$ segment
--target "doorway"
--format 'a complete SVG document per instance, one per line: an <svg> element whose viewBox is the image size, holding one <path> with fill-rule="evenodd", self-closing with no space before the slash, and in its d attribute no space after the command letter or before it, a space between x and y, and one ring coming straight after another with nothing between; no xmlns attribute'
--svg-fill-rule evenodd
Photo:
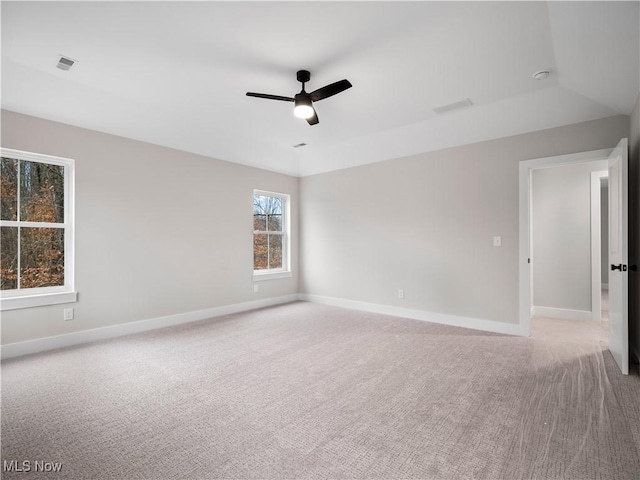
<svg viewBox="0 0 640 480"><path fill-rule="evenodd" d="M601 274L601 178L607 175L607 160L603 159L535 169L531 173L531 258L532 316L564 320L601 321L601 293L602 287Z"/></svg>
<svg viewBox="0 0 640 480"><path fill-rule="evenodd" d="M531 335L531 319L534 314L560 318L589 320L593 319L593 303L599 303L601 308L601 300L593 302L592 288L589 284L593 275L590 270L591 243L589 238L586 239L588 267L586 271L587 285L586 302L584 295L584 287L579 290L569 288L569 303L559 301L558 293L551 288L547 288L547 300L542 300L538 303L547 301L547 305L542 304L536 305L533 300L545 299L543 288L539 283L537 290L534 281L534 273L552 277L554 285L565 285L575 272L567 271L563 264L554 265L554 258L558 259L558 252L551 252L550 260L545 264L536 262L532 239L536 227L533 223L533 186L534 172L541 171L557 167L584 164L589 162L606 161L613 149L601 150L551 157L520 162L520 261L520 324L527 335ZM591 209L587 204L587 221L590 221ZM564 229L561 218L557 226ZM590 171L587 175L587 185L589 185ZM545 234L538 230L538 234ZM582 248L584 254L584 240ZM600 316L599 309L596 316Z"/></svg>
<svg viewBox="0 0 640 480"><path fill-rule="evenodd" d="M524 333L530 335L533 300L533 278L532 273L536 267L532 265L531 225L532 201L532 175L533 171L550 167L606 159L609 175L608 193L609 203L608 213L609 219L609 258L610 266L608 284L608 302L609 322L608 349L623 374L628 374L628 259L628 139L622 138L614 148L532 160L520 162L519 169L519 217L520 221L519 254L519 272L520 326ZM589 322L593 324L601 322Z"/></svg>

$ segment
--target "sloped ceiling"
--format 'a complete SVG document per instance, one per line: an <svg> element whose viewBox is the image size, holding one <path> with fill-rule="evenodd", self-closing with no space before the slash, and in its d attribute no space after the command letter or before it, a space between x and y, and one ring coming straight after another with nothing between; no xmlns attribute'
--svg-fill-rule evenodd
<svg viewBox="0 0 640 480"><path fill-rule="evenodd" d="M640 3L631 2L2 2L2 108L243 164L296 175L308 175L428 151L621 114L629 114L640 89ZM316 104L321 124L312 127L292 115L292 104L245 97L247 90L289 96L301 90L294 73L301 68L312 71L308 91L347 77L354 88ZM468 98L474 105L438 116L432 109ZM79 61L67 73L55 67L59 53ZM532 79L532 73L545 69L552 73L544 82ZM306 147L292 148L303 141Z"/></svg>

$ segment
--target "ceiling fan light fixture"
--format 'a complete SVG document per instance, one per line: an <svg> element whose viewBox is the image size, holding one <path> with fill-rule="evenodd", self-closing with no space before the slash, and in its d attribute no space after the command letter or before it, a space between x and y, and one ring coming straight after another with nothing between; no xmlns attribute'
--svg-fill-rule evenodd
<svg viewBox="0 0 640 480"><path fill-rule="evenodd" d="M299 118L305 119L309 119L313 116L315 112L313 108L311 100L308 95L302 93L295 95L294 115Z"/></svg>

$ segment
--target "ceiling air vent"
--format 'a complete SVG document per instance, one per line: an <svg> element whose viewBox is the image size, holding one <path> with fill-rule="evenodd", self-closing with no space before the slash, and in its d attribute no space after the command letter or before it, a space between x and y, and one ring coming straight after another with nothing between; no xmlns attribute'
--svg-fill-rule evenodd
<svg viewBox="0 0 640 480"><path fill-rule="evenodd" d="M440 115L446 113L473 105L473 104L469 98L463 100L442 106L434 108L432 109L435 113Z"/></svg>
<svg viewBox="0 0 640 480"><path fill-rule="evenodd" d="M76 60L74 60L68 57L62 56L64 55L59 55L59 57L57 65L56 65L59 69L67 71L71 69L71 68L76 62Z"/></svg>
<svg viewBox="0 0 640 480"><path fill-rule="evenodd" d="M297 148L302 147L307 145L307 144L303 142L292 146L293 148Z"/></svg>

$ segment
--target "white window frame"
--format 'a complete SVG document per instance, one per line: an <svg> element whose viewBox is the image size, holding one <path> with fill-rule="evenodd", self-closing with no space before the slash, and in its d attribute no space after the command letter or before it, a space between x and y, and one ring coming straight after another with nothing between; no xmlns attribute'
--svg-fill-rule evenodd
<svg viewBox="0 0 640 480"><path fill-rule="evenodd" d="M253 282L259 281L276 279L290 277L292 276L291 270L290 245L290 195L286 194L256 189L257 190L253 190L252 201L252 227L253 225L253 199L255 195L267 196L280 198L282 202L283 217L282 222L283 231L282 236L282 246L283 250L282 254L283 264L282 268L258 270L253 270ZM256 234L261 234L274 233L265 231L253 230L252 241L253 246L253 239Z"/></svg>
<svg viewBox="0 0 640 480"><path fill-rule="evenodd" d="M66 303L77 302L74 280L74 267L75 213L74 188L75 162L71 159L16 150L4 148L0 148L1 156L5 158L64 166L64 224L53 224L45 222L24 222L19 220L19 208L18 212L18 221L0 220L0 227L17 227L24 226L53 228L61 228L65 229L64 244L65 285L61 286L4 290L0 290L0 311Z"/></svg>

